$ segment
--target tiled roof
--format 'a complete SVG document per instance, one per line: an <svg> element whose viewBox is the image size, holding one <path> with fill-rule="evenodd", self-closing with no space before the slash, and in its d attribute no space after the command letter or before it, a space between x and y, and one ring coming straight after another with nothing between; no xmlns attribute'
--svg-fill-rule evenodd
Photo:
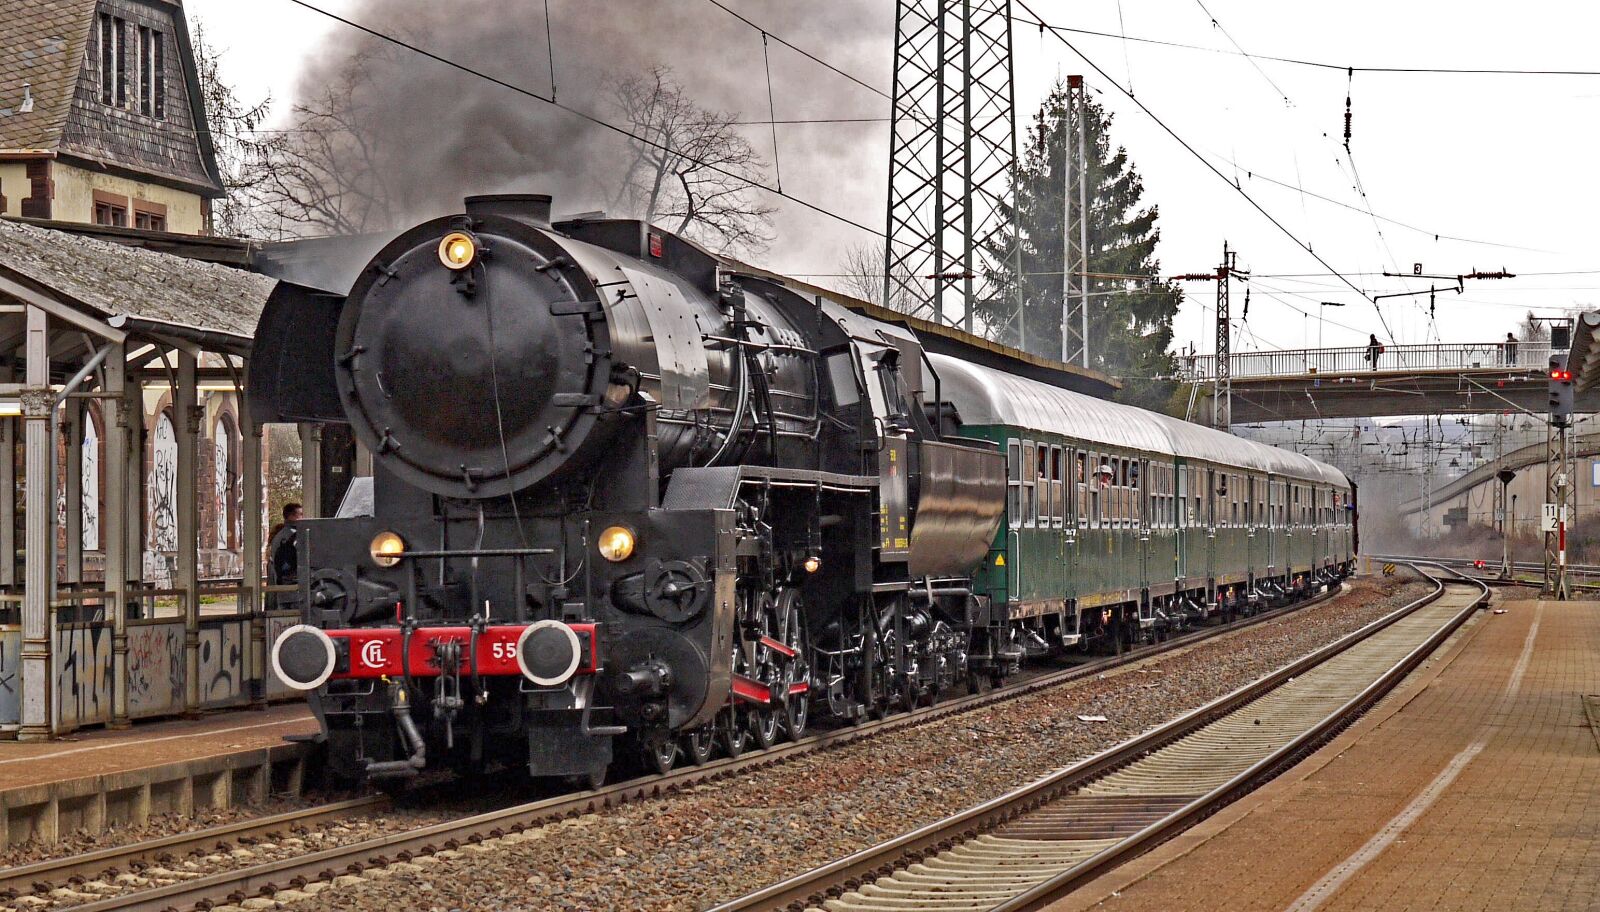
<svg viewBox="0 0 1600 912"><path fill-rule="evenodd" d="M253 336L259 315L276 282L264 276L225 266L130 247L0 219L0 271L12 272L69 298L101 319L121 316L248 337Z"/></svg>
<svg viewBox="0 0 1600 912"><path fill-rule="evenodd" d="M79 76L96 7L95 0L5 0L10 9L0 17L0 150L57 149ZM23 83L30 83L35 106L29 114L18 112L24 98Z"/></svg>

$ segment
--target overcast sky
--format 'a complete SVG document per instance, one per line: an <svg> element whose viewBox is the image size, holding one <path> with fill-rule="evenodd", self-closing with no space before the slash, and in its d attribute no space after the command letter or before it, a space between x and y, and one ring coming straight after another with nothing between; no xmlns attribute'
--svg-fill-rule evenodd
<svg viewBox="0 0 1600 912"><path fill-rule="evenodd" d="M1236 333L1235 350L1364 343L1369 332L1399 343L1501 339L1528 308L1544 312L1600 303L1600 231L1594 219L1600 139L1600 77L1355 73L1240 57L1232 41L1252 53L1349 66L1600 70L1592 44L1600 29L1600 4L1532 0L1523 3L1437 2L1252 3L1233 0L1169 0L1028 0L1051 24L1216 49L1224 53L1081 35L1066 36L1107 74L1102 77L1055 38L1019 24L1015 33L1018 122L1025 125L1056 76L1084 71L1097 98L1116 114L1113 134L1146 180L1147 201L1161 206L1163 271L1172 273L1213 270L1225 240L1240 252L1239 266L1254 270L1248 323ZM187 0L186 6L224 53L224 73L248 100L272 93L281 114L295 94L299 69L346 28L284 0ZM861 127L815 125L780 128L779 149L807 144L809 130L861 129L861 169L846 183L838 173L783 173L786 191L870 225L882 225L888 124ZM1441 294L1431 322L1425 297L1382 301L1382 313L1299 247L1116 88L1130 83L1139 100L1321 257L1370 295L1428 286L1384 277L1383 270L1451 274L1506 268L1518 279L1467 283L1465 295ZM765 261L780 272L819 274L836 271L845 248L870 240L864 233L779 202L779 237ZM801 60L780 60L773 52L778 101L804 96L810 117L836 99L840 117L887 110L887 101ZM1176 325L1177 344L1211 348L1212 285L1195 283ZM730 17L697 48L662 48L662 61L714 52L719 43L759 42L759 35ZM855 75L888 89L893 36L884 32L881 64ZM774 8L755 0L724 0L758 24ZM758 72L749 79L751 117L765 113L765 83ZM1342 136L1347 86L1353 100L1352 156L1345 155ZM331 11L350 11L354 0L313 0ZM606 0L550 0L551 4L584 3L604 11ZM827 60L829 47L812 39L806 48ZM1235 285L1234 319L1242 316L1243 288ZM1365 184L1365 201L1352 188L1356 172ZM706 0L660 0L665 4L704 4ZM506 104L538 104L509 94Z"/></svg>

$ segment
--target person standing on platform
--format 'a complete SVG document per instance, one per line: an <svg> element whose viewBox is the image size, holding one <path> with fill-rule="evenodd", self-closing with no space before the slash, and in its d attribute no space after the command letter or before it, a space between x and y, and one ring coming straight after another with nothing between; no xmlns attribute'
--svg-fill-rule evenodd
<svg viewBox="0 0 1600 912"><path fill-rule="evenodd" d="M297 531L294 524L302 520L304 515L302 505L292 502L285 505L282 512L283 521L274 528L267 550L269 583L273 585L288 585L298 582L298 550ZM296 601L292 596L285 598L283 593L277 593L273 600L279 608L286 607L285 603Z"/></svg>
<svg viewBox="0 0 1600 912"><path fill-rule="evenodd" d="M1369 343L1366 349L1366 359L1370 361L1371 369L1375 372L1378 368L1379 357L1384 350L1384 346L1378 341L1375 334L1369 334Z"/></svg>

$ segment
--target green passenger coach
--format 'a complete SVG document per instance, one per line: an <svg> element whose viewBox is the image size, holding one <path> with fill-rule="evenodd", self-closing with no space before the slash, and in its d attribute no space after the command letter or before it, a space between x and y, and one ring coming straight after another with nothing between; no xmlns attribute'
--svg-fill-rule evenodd
<svg viewBox="0 0 1600 912"><path fill-rule="evenodd" d="M1356 554L1354 485L1339 471L1308 457L1158 414L1094 398L954 358L930 355L945 401L953 408L963 436L988 440L1007 457L1007 513L973 586L997 617L1005 617L1022 650L1030 654L1061 647L1117 651L1217 615L1228 618L1309 594L1350 574Z"/></svg>

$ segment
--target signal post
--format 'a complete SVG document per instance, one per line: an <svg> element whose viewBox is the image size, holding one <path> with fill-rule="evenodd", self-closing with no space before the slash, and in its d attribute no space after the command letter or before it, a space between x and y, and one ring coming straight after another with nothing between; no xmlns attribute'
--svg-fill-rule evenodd
<svg viewBox="0 0 1600 912"><path fill-rule="evenodd" d="M1546 494L1542 516L1542 527L1545 534L1543 595L1559 600L1569 600L1571 595L1567 574L1566 545L1567 525L1572 513L1574 463L1568 434L1574 403L1574 383L1568 365L1568 354L1564 352L1550 355L1548 376L1549 388L1549 420L1547 436Z"/></svg>

